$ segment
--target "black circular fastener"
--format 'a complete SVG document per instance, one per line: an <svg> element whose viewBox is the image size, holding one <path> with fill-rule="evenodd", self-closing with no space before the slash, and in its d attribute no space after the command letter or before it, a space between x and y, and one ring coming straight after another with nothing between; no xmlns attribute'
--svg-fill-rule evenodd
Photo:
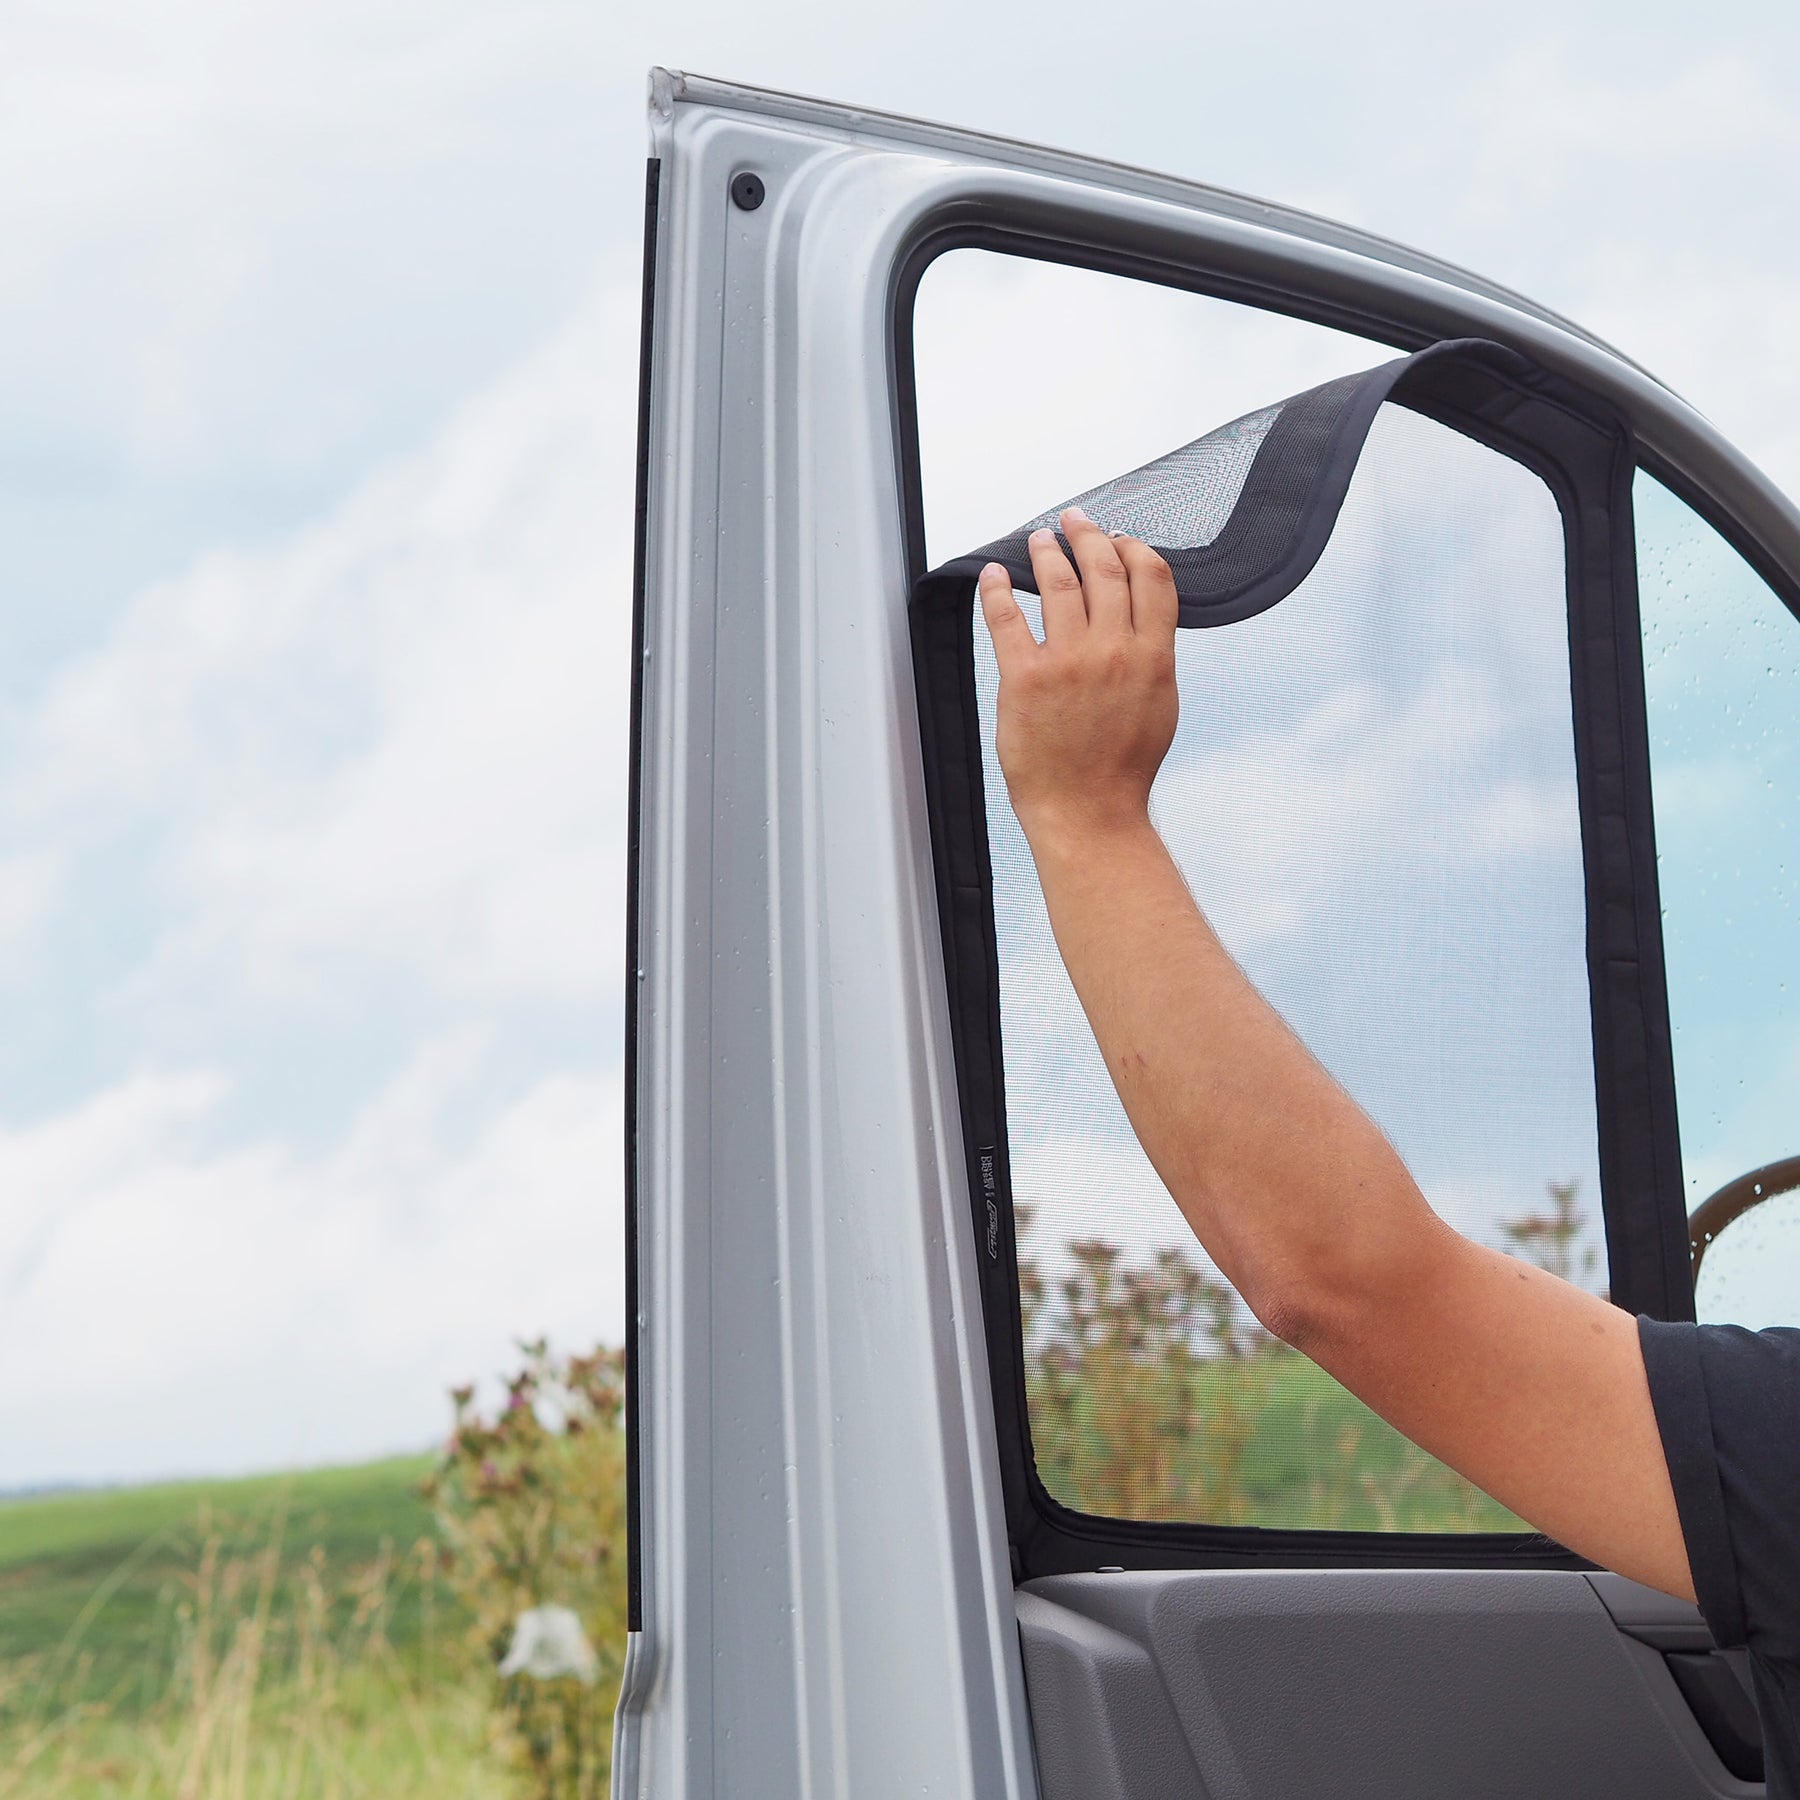
<svg viewBox="0 0 1800 1800"><path fill-rule="evenodd" d="M761 178L753 172L745 171L732 178L729 191L734 204L741 210L753 211L760 207L765 197L765 185Z"/></svg>

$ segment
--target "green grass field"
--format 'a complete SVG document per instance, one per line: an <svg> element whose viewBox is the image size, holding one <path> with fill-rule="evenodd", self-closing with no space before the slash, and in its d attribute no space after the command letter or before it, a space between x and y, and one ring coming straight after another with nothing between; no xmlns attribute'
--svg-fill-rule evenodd
<svg viewBox="0 0 1800 1800"><path fill-rule="evenodd" d="M435 1524L418 1487L432 1459L417 1457L235 1481L191 1482L0 1501L0 1795L89 1800L125 1796L250 1800L281 1794L501 1795L510 1791L484 1753L484 1696L461 1655L462 1616L439 1574Z"/></svg>
<svg viewBox="0 0 1800 1800"><path fill-rule="evenodd" d="M1526 1531L1523 1522L1416 1447L1317 1366L1298 1354L1281 1348L1272 1353L1267 1393L1242 1452L1245 1523L1285 1528L1431 1532Z"/></svg>
<svg viewBox="0 0 1800 1800"><path fill-rule="evenodd" d="M48 1671L61 1662L65 1681L80 1668L79 1692L64 1693L69 1700L103 1698L126 1711L153 1701L175 1613L190 1596L205 1544L214 1540L220 1563L230 1568L279 1538L283 1551L273 1603L278 1611L291 1608L296 1580L316 1555L327 1570L334 1623L354 1614L360 1585L385 1571L385 1630L395 1648L411 1649L447 1598L421 1588L416 1547L435 1536L431 1513L418 1488L433 1459L408 1456L367 1465L227 1481L194 1481L0 1501L0 1664L40 1658Z"/></svg>
<svg viewBox="0 0 1800 1800"><path fill-rule="evenodd" d="M172 1610L192 1586L204 1543L216 1538L221 1561L241 1560L278 1538L283 1549L277 1601L289 1598L298 1572L317 1554L336 1576L331 1597L337 1614L354 1608L356 1576L391 1563L386 1632L396 1645L416 1644L437 1596L419 1590L415 1547L435 1536L430 1509L418 1490L433 1458L400 1455L386 1462L227 1481L183 1481L0 1502L0 1661L79 1652L91 1667L85 1694L103 1693L131 1706L143 1703L145 1674L166 1634Z"/></svg>

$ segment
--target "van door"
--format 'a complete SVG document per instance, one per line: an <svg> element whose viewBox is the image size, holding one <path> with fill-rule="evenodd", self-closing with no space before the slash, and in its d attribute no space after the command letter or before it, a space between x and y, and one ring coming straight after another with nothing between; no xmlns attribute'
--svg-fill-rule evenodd
<svg viewBox="0 0 1800 1800"><path fill-rule="evenodd" d="M1256 1324L1187 1235L1129 1134L1068 990L991 757L992 668L974 606L973 570L997 555L1027 587L1021 534L1067 498L1165 548L1182 584L1182 733L1156 793L1158 823L1235 954L1398 1144L1444 1216L1637 1312L1692 1318L1688 1079L1684 1038L1731 1032L1704 960L1792 955L1793 859L1745 866L1766 952L1739 937L1665 955L1662 898L1692 876L1657 860L1658 834L1703 860L1713 840L1676 822L1724 729L1662 656L1642 534L1704 533L1791 672L1800 635L1800 515L1757 471L1656 380L1575 326L1477 277L1350 229L1227 193L971 134L659 72L652 78L634 698L628 1184L633 1635L614 1751L615 1794L1032 1796L1681 1796L1759 1792L1755 1722L1695 1611L1589 1569L1404 1442ZM1792 819L1791 769L1755 734L1739 756L1763 836ZM1710 1157L1792 1155L1750 1127L1710 1135ZM1758 1002L1769 1043L1793 1055L1792 1012ZM1771 1241L1800 1270L1800 1226Z"/></svg>

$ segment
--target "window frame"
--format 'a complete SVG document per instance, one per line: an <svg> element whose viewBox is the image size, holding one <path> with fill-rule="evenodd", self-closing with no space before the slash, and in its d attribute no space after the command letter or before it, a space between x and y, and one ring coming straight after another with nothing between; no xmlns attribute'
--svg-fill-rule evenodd
<svg viewBox="0 0 1800 1800"><path fill-rule="evenodd" d="M1040 1480L1032 1447L1008 1158L997 948L973 676L972 609L934 608L915 603L927 572L912 317L920 282L939 257L964 248L1007 254L1150 282L1346 330L1411 353L1468 330L1449 318L1438 328L1237 270L1205 270L1146 251L990 220L946 220L920 238L895 272L890 316L896 432L922 741L964 1142L1007 1525L1015 1580L1097 1567L1589 1567L1565 1548L1534 1533L1401 1533L1133 1521L1082 1513L1059 1502ZM1587 453L1567 444L1562 458L1475 414L1419 408L1532 470L1550 489L1564 522L1575 755L1583 850L1603 1219L1614 1303L1664 1319L1694 1316L1658 893L1630 484L1644 455L1621 408L1582 388L1618 432L1607 469L1575 467ZM1607 516L1583 513L1603 483Z"/></svg>

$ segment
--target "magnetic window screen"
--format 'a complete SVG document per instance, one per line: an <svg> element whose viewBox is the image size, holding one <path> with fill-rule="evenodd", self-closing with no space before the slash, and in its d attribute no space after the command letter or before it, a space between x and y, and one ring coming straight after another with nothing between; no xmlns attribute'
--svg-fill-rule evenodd
<svg viewBox="0 0 1800 1800"><path fill-rule="evenodd" d="M1718 532L1655 480L1640 473L1634 493L1652 781L1686 1200L1703 1248L1694 1288L1700 1320L1800 1327L1800 622Z"/></svg>
<svg viewBox="0 0 1800 1800"><path fill-rule="evenodd" d="M1389 1133L1436 1209L1459 1230L1603 1292L1607 1284L1596 1161L1596 1116L1562 521L1551 490L1523 465L1401 406L1380 405L1327 542L1312 572L1277 605L1219 628L1178 634L1181 727L1152 799L1156 822L1223 941L1324 1063ZM1519 1522L1391 1431L1306 1359L1267 1338L1201 1251L1132 1135L1057 953L1033 867L993 755L995 668L979 615L971 608L1004 1061L1005 1126L1016 1215L1026 1393L1037 1474L1052 1498L1079 1512L1129 1519L1349 1530L1518 1531ZM1093 517L1167 547L1219 543L1277 409L1270 408L1084 501Z"/></svg>

